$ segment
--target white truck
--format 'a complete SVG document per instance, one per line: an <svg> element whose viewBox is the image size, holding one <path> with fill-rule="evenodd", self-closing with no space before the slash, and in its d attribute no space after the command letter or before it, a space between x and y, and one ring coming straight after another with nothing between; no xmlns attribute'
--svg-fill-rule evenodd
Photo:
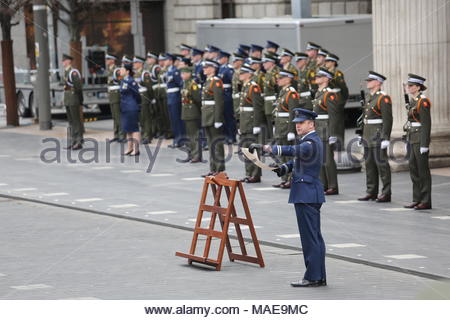
<svg viewBox="0 0 450 320"><path fill-rule="evenodd" d="M109 111L109 104L107 90L105 68L105 58L106 47L86 47L83 52L84 57L82 70L83 74L83 88L84 102L83 109L84 113L95 114ZM16 90L18 109L19 115L23 117L37 117L38 109L35 100L36 94L33 83L36 81L36 70L15 69L16 85ZM61 71L58 69L49 69L51 112L53 114L61 114L66 112L63 102L64 88ZM3 76L0 72L0 105L4 104L5 99L4 94Z"/></svg>

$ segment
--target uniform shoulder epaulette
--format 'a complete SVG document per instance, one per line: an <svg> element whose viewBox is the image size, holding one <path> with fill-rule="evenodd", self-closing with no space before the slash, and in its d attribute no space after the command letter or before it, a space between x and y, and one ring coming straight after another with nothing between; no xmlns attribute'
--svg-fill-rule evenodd
<svg viewBox="0 0 450 320"><path fill-rule="evenodd" d="M331 88L327 87L326 89L325 87L325 91L329 92L333 92Z"/></svg>
<svg viewBox="0 0 450 320"><path fill-rule="evenodd" d="M337 73L334 75L339 76L343 76L343 73L339 70L335 72Z"/></svg>

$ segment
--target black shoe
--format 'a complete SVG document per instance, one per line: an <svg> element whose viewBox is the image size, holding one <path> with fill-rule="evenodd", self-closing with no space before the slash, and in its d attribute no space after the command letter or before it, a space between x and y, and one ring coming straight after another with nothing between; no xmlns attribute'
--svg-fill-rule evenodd
<svg viewBox="0 0 450 320"><path fill-rule="evenodd" d="M359 201L363 201L376 200L377 198L377 196L375 195L367 194L366 196L356 199Z"/></svg>
<svg viewBox="0 0 450 320"><path fill-rule="evenodd" d="M73 145L71 149L72 150L78 150L82 149L82 145L79 143L74 145Z"/></svg>
<svg viewBox="0 0 450 320"><path fill-rule="evenodd" d="M413 208L416 210L427 210L432 209L431 205L430 204L420 203L418 204Z"/></svg>
<svg viewBox="0 0 450 320"><path fill-rule="evenodd" d="M122 138L117 141L120 143L126 143L127 141L127 139L126 138Z"/></svg>
<svg viewBox="0 0 450 320"><path fill-rule="evenodd" d="M71 150L72 148L72 146L67 146L62 149L66 150Z"/></svg>
<svg viewBox="0 0 450 320"><path fill-rule="evenodd" d="M213 176L215 175L215 172L209 172L209 173L201 175L201 177L206 178L204 177Z"/></svg>
<svg viewBox="0 0 450 320"><path fill-rule="evenodd" d="M383 195L383 194L377 198L376 201L378 203L382 203L391 202L391 195Z"/></svg>
<svg viewBox="0 0 450 320"><path fill-rule="evenodd" d="M182 163L186 163L191 162L191 158L187 158L187 159L178 160L178 162Z"/></svg>
<svg viewBox="0 0 450 320"><path fill-rule="evenodd" d="M149 144L150 142L150 140L148 139L143 139L142 144L145 145Z"/></svg>
<svg viewBox="0 0 450 320"><path fill-rule="evenodd" d="M326 195L337 195L339 194L338 190L333 188L331 188L327 189L324 193Z"/></svg>
<svg viewBox="0 0 450 320"><path fill-rule="evenodd" d="M280 182L282 183L272 185L272 187L276 188L280 188L286 183L284 182Z"/></svg>
<svg viewBox="0 0 450 320"><path fill-rule="evenodd" d="M325 286L327 285L326 280L308 280L304 279L299 281L293 282L291 282L291 286L294 287L316 287Z"/></svg>
<svg viewBox="0 0 450 320"><path fill-rule="evenodd" d="M130 155L132 152L132 150L125 153L120 154L122 155Z"/></svg>
<svg viewBox="0 0 450 320"><path fill-rule="evenodd" d="M407 205L404 206L404 208L412 209L420 203L418 202L412 202L411 204Z"/></svg>
<svg viewBox="0 0 450 320"><path fill-rule="evenodd" d="M140 154L139 150L138 152L134 153L130 153L129 156L139 156Z"/></svg>
<svg viewBox="0 0 450 320"><path fill-rule="evenodd" d="M116 142L120 140L118 138L114 138L109 141L110 142Z"/></svg>

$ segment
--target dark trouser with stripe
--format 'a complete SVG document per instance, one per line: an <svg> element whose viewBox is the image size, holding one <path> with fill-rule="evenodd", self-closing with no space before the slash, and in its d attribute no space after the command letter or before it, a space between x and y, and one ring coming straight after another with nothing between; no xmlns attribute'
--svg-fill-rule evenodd
<svg viewBox="0 0 450 320"><path fill-rule="evenodd" d="M199 148L200 150L200 143L201 143L199 138L200 124L199 120L184 120L188 141L188 145L190 158L196 160L200 160L201 158Z"/></svg>
<svg viewBox="0 0 450 320"><path fill-rule="evenodd" d="M150 140L154 137L151 134L151 122L150 107L151 107L149 103L146 103L141 105L141 109L140 118L142 134L142 139L146 139Z"/></svg>
<svg viewBox="0 0 450 320"><path fill-rule="evenodd" d="M81 144L83 140L83 136L84 128L81 118L80 105L70 106L66 106L67 117L69 126L68 131L69 134L68 139L69 141L68 146L72 146L76 144Z"/></svg>
<svg viewBox="0 0 450 320"><path fill-rule="evenodd" d="M125 138L125 134L121 131L120 118L120 103L110 103L111 115L112 115L113 123L113 128L114 138L119 139L123 139Z"/></svg>
<svg viewBox="0 0 450 320"><path fill-rule="evenodd" d="M335 189L338 191L337 169L336 164L334 157L334 146L329 144L328 141L322 141L324 148L324 162L321 168L320 177L325 189Z"/></svg>
<svg viewBox="0 0 450 320"><path fill-rule="evenodd" d="M185 130L183 121L181 119L181 96L179 92L174 93L168 93L168 99L167 99L169 115L172 131L174 135L174 144L179 144L182 139L184 138L185 134Z"/></svg>
<svg viewBox="0 0 450 320"><path fill-rule="evenodd" d="M410 152L409 161L410 175L413 185L413 201L423 203L431 206L431 194L432 184L431 175L429 167L429 152L422 154L420 152L420 144L409 144L409 154Z"/></svg>
<svg viewBox="0 0 450 320"><path fill-rule="evenodd" d="M224 94L224 132L227 142L236 142L236 119L235 121L233 106L233 102L231 94L231 89L229 94Z"/></svg>
<svg viewBox="0 0 450 320"><path fill-rule="evenodd" d="M387 149L381 149L379 145L378 146L365 148L365 162L366 174L367 194L377 196L379 188L379 179L380 177L383 184L382 191L381 191L383 195L391 195L391 171L388 159L387 153Z"/></svg>
<svg viewBox="0 0 450 320"><path fill-rule="evenodd" d="M323 204L315 204L295 203L295 207L302 248L306 270L303 278L310 281L319 280L326 280L325 259L325 254L326 250L324 240L321 233L320 222L320 209Z"/></svg>
<svg viewBox="0 0 450 320"><path fill-rule="evenodd" d="M246 177L251 177L260 178L261 176L261 169L252 162L245 158L244 163L245 163L245 167ZM244 133L246 134L241 134L240 139L240 143L239 143L242 148L247 148L253 143L258 143L258 135L255 135L251 133Z"/></svg>
<svg viewBox="0 0 450 320"><path fill-rule="evenodd" d="M210 159L210 172L220 172L225 171L224 140L223 128L221 127L217 129L213 126L205 127L205 131L207 139L209 151Z"/></svg>

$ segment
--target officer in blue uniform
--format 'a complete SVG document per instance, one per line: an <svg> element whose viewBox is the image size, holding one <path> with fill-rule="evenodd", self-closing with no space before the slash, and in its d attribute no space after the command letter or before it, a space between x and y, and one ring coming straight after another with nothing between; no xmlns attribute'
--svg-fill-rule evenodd
<svg viewBox="0 0 450 320"><path fill-rule="evenodd" d="M268 40L267 39L266 50L267 52L271 52L275 54L277 54L277 52L280 46L276 43L272 41Z"/></svg>
<svg viewBox="0 0 450 320"><path fill-rule="evenodd" d="M232 82L234 70L232 66L229 63L230 53L221 50L218 57L218 61L220 65L218 73L218 77L222 79L224 91L224 132L227 145L228 144L232 144L236 142L236 134L237 130L236 125L236 121L234 115L233 105L232 90Z"/></svg>
<svg viewBox="0 0 450 320"><path fill-rule="evenodd" d="M203 63L202 57L204 53L204 51L196 48L192 48L192 63L194 67L194 81L199 85L200 89L206 79L206 77L203 72L203 68L202 61Z"/></svg>
<svg viewBox="0 0 450 320"><path fill-rule="evenodd" d="M315 112L299 108L294 109L294 117L293 121L296 125L297 134L302 138L293 146L266 145L262 147L264 151L271 153L278 156L291 156L296 158L278 167L273 170L278 176L282 176L289 172L293 171L292 184L289 199L289 203L293 203L295 207L297 219L300 235L306 271L302 280L290 283L294 287L316 287L326 285L325 256L325 244L321 234L320 225L320 208L325 201L322 184L319 177L323 159L323 147L322 142L319 136L315 131L315 119L317 115ZM249 148L251 152L261 146L254 145Z"/></svg>
<svg viewBox="0 0 450 320"><path fill-rule="evenodd" d="M176 148L181 147L181 143L185 134L185 129L183 121L181 119L181 90L183 86L183 82L179 71L173 62L178 58L171 54L167 53L168 60L166 60L167 74L166 73L167 93L167 100L169 115L171 126L174 136L173 144L168 146L171 148Z"/></svg>

